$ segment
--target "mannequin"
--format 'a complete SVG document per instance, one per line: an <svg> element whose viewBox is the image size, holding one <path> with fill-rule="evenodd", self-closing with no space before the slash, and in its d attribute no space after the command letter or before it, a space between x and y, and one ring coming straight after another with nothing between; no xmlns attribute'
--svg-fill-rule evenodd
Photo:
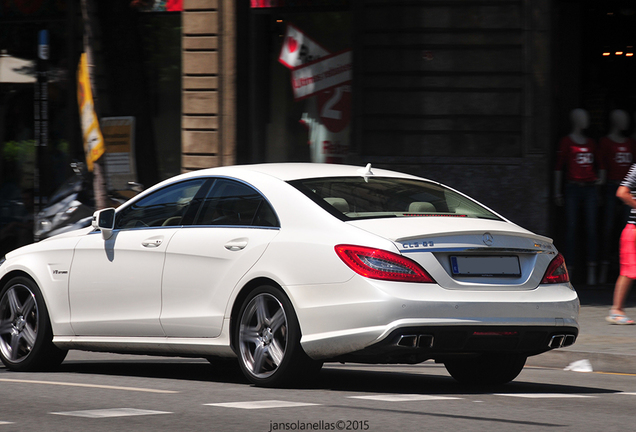
<svg viewBox="0 0 636 432"><path fill-rule="evenodd" d="M616 223L615 217L617 209L620 213L620 224L622 229L627 220L629 208L625 206L615 197L619 184L625 177L633 161L634 147L633 139L623 134L629 127L629 114L622 110L613 110L610 114L609 119L610 125L609 134L601 139L599 145L601 171L600 175L602 179L606 179L604 198L603 226L602 259L599 276L599 282L604 284L607 280L609 265L609 258L612 252L612 248L616 243L613 238L613 234Z"/></svg>
<svg viewBox="0 0 636 432"><path fill-rule="evenodd" d="M596 173L597 155L596 142L585 135L584 130L589 127L589 114L581 108L571 111L570 116L572 128L570 134L561 139L557 153L554 177L554 197L557 205L565 204L566 222L566 246L564 255L570 272L574 275L574 266L576 261L577 239L577 222L581 219L585 219L585 246L587 254L587 285L596 285L597 249L596 223L597 201L597 193L596 189L599 179Z"/></svg>

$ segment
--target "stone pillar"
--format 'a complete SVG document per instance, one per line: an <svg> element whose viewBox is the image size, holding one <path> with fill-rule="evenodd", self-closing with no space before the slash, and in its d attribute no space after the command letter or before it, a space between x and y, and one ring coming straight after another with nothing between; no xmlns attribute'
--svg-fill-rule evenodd
<svg viewBox="0 0 636 432"><path fill-rule="evenodd" d="M182 171L185 172L203 168L230 165L235 162L236 135L235 80L236 75L235 56L235 3L229 0L184 0L182 19Z"/></svg>

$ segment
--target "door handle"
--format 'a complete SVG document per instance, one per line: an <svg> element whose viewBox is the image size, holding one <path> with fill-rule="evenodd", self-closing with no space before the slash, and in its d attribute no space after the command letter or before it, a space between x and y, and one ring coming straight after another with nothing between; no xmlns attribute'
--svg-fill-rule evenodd
<svg viewBox="0 0 636 432"><path fill-rule="evenodd" d="M144 240L141 245L147 248L155 248L161 245L163 240L155 238L156 239L150 239Z"/></svg>
<svg viewBox="0 0 636 432"><path fill-rule="evenodd" d="M229 241L229 242L225 244L225 248L230 251L238 251L244 249L247 245L249 240L245 239L237 239L235 240Z"/></svg>

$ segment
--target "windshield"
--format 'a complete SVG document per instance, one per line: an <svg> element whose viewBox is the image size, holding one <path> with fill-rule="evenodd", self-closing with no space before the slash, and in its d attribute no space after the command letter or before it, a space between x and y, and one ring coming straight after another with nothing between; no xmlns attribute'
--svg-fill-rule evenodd
<svg viewBox="0 0 636 432"><path fill-rule="evenodd" d="M395 217L463 217L502 220L498 216L474 201L440 185L424 181L398 178L341 177L337 178L317 178L297 180L290 183L328 211L343 220Z"/></svg>

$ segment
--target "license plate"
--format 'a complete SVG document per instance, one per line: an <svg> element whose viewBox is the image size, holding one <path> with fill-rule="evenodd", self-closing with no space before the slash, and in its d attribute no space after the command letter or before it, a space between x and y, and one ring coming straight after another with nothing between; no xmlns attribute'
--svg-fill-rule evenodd
<svg viewBox="0 0 636 432"><path fill-rule="evenodd" d="M521 274L518 256L450 256L452 271L454 275L489 276L520 276Z"/></svg>

